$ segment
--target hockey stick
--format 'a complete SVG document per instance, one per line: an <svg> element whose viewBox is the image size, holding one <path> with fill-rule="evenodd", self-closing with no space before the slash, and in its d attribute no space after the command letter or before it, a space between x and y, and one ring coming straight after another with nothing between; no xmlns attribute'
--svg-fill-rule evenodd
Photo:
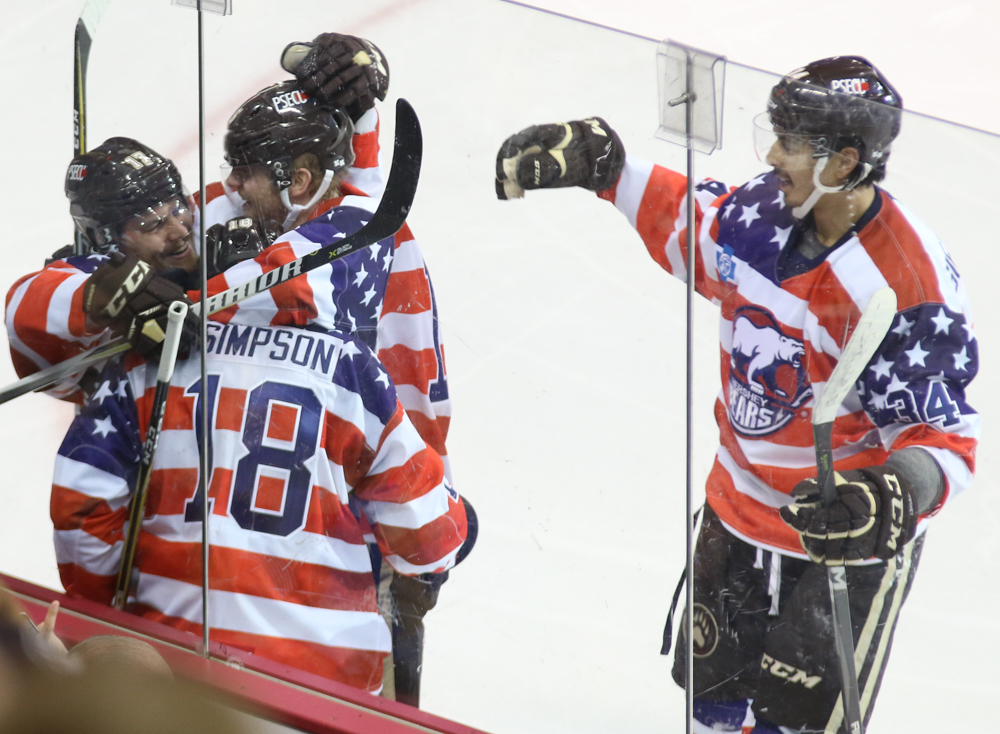
<svg viewBox="0 0 1000 734"><path fill-rule="evenodd" d="M129 510L128 527L125 536L115 594L112 604L116 609L124 610L130 591L134 586L132 573L139 532L143 517L154 458L162 425L171 379L174 371L183 323L189 307L181 301L174 301L168 311L168 322L157 374L157 380L146 437L143 447L140 466Z"/></svg>
<svg viewBox="0 0 1000 734"><path fill-rule="evenodd" d="M74 156L86 153L87 112L86 107L86 80L90 49L100 20L111 0L88 0L81 11L76 27L74 43L74 109L73 113L74 149ZM78 232L75 239L75 254L80 255L87 254L89 249Z"/></svg>
<svg viewBox="0 0 1000 734"><path fill-rule="evenodd" d="M419 122L413 109L405 99L399 98L396 109L396 130L392 163L383 196L369 222L356 232L281 267L207 299L207 310L211 315L291 279L369 246L397 232L403 225L411 207L418 183L422 153L422 140ZM26 393L45 388L85 368L128 350L131 345L119 336L103 345L47 368L0 389L0 404ZM200 312L200 304L195 304L193 312Z"/></svg>
<svg viewBox="0 0 1000 734"><path fill-rule="evenodd" d="M886 287L875 292L868 304L813 410L812 417L815 449L822 506L827 507L837 499L832 452L832 429L839 406L860 377L888 332L896 312L897 299L893 289ZM841 670L842 697L848 734L863 734L863 723L860 708L860 697L854 659L854 643L851 622L845 566L828 566L828 576L834 623L835 642Z"/></svg>
<svg viewBox="0 0 1000 734"><path fill-rule="evenodd" d="M4 403L23 394L48 387L84 369L89 366L106 360L131 348L131 344L122 337L117 337L109 342L77 355L19 380L0 390L0 404Z"/></svg>

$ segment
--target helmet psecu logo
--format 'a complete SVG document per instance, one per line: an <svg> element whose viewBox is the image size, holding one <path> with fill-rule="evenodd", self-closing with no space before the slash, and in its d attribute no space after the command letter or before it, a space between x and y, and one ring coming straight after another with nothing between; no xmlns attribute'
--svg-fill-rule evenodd
<svg viewBox="0 0 1000 734"><path fill-rule="evenodd" d="M86 177L87 171L87 165L77 164L70 165L67 171L67 181L81 181Z"/></svg>
<svg viewBox="0 0 1000 734"><path fill-rule="evenodd" d="M277 113L281 113L291 109L298 108L302 106L310 99L307 93L299 89L290 91L279 94L271 98L271 103Z"/></svg>

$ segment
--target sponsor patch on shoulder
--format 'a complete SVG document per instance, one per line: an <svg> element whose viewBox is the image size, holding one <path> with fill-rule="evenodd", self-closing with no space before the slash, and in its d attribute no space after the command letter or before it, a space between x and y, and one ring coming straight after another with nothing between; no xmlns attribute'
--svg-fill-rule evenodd
<svg viewBox="0 0 1000 734"><path fill-rule="evenodd" d="M734 252L732 246L726 245L719 251L717 251L717 264L720 280L723 282L735 284L735 263L733 258Z"/></svg>

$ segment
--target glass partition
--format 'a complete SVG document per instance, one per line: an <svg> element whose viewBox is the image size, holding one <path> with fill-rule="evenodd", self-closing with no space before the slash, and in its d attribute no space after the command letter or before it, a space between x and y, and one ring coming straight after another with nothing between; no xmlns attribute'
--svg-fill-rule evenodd
<svg viewBox="0 0 1000 734"><path fill-rule="evenodd" d="M618 133L630 158L685 172L685 150L653 137L658 125L657 42L495 0L354 3L288 0L278 14L266 0L237 0L232 17L206 16L207 181L218 181L227 124L236 108L261 89L289 77L277 64L284 45L331 30L374 40L390 64L391 86L379 108L382 174L391 164L396 98L410 101L424 133L420 184L408 221L432 275L451 403L446 449L456 489L474 505L481 525L475 549L442 586L436 607L427 615L420 704L426 710L489 732L674 731L684 724L684 695L671 678L672 657L658 654L671 596L684 565L685 377L684 286L655 264L625 215L580 188L528 192L522 201L498 201L494 189L497 150L507 137L531 125L599 116ZM966 397L985 423L975 483L930 522L920 570L902 613L870 730L970 729L987 715L988 694L1000 681L989 623L997 574L988 560L994 545L990 377L997 338L986 300L994 270L989 170L1000 155L998 136L906 111L881 185L941 239L969 294L982 366ZM190 191L198 189L196 15L167 3L114 0L101 23L89 70L90 148L115 134L136 137L176 162ZM38 115L7 117L11 171L32 171L30 189L22 176L4 176L3 208L17 246L8 248L7 289L72 236L61 186L70 148L67 56L52 59L51 78L66 82L41 96L20 75L10 74L24 98L37 98ZM47 510L53 458L73 410L44 395L28 395L4 405L3 465L10 467L0 523L0 571L60 589ZM754 121L782 76L730 62L726 66L722 150L695 159L696 175L738 187L772 168L755 155ZM699 297L695 305L694 488L700 504L720 445L714 409L720 390L719 307ZM2 55L5 68L14 69L37 21L30 19ZM814 397L762 381L763 389L783 392L788 412L812 407ZM317 591L320 607L336 606L332 592ZM17 378L8 360L0 368L4 384ZM840 323L855 324L858 312L846 306ZM877 65L878 48L865 52Z"/></svg>

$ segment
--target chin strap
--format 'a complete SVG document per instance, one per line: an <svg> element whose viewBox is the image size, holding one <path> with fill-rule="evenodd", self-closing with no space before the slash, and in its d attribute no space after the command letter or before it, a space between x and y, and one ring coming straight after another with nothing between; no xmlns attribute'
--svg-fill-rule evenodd
<svg viewBox="0 0 1000 734"><path fill-rule="evenodd" d="M829 160L829 156L824 155L816 160L813 170L813 178L814 190L803 204L792 209L792 214L797 219L803 219L813 208L821 196L827 193L836 193L844 191L849 191L856 187L857 183L851 185L845 184L838 187L830 187L821 183L820 177ZM871 165L863 162L863 173L857 180L858 184L867 178L872 169Z"/></svg>
<svg viewBox="0 0 1000 734"><path fill-rule="evenodd" d="M303 205L290 203L288 188L281 190L280 195L282 201L285 207L289 212L283 223L283 230L287 232L293 227L295 222L299 215L303 210L308 210L316 205L327 191L334 176L334 170L327 169L323 179L315 194L310 201Z"/></svg>
<svg viewBox="0 0 1000 734"><path fill-rule="evenodd" d="M226 182L227 180L227 176L223 174L221 183L225 194L227 198L238 212L242 213L245 201L238 192L230 188Z"/></svg>

